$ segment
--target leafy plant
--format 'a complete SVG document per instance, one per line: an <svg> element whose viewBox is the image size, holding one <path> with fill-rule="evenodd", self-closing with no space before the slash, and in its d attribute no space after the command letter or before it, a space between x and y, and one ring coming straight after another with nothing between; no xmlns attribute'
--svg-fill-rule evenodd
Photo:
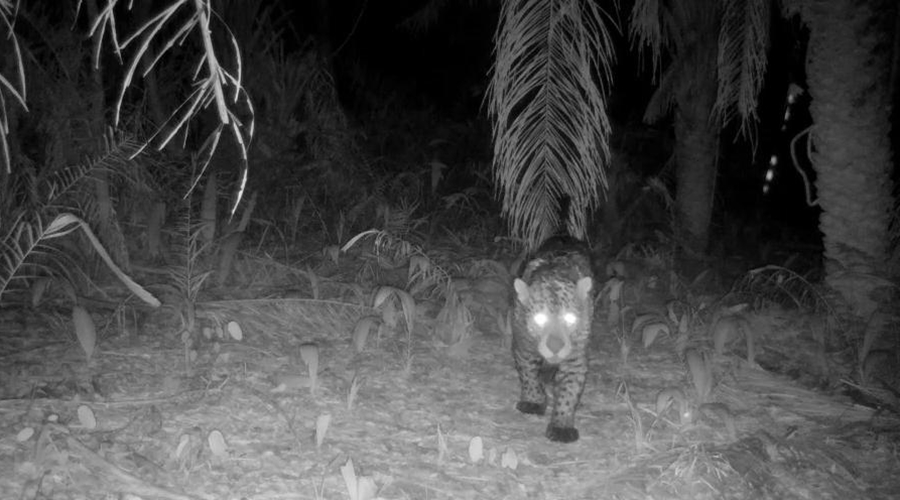
<svg viewBox="0 0 900 500"><path fill-rule="evenodd" d="M73 257L71 250L63 246L65 239L60 238L80 229L95 251L120 280L143 300L155 307L160 302L136 283L116 264L104 245L91 228L93 226L110 227L112 223L97 220L101 217L113 217L113 213L92 211L94 194L89 183L97 171L116 172L126 171L133 164L129 157L135 150L135 144L127 138L110 138L103 142L101 154L78 165L49 172L29 181L25 186L30 186L29 192L11 191L3 196L17 199L30 198L31 202L14 208L8 222L0 221L0 288L0 299L15 279L29 280L41 276L60 276L73 285L79 282L75 275L83 264ZM121 178L132 190L137 180L122 174Z"/></svg>
<svg viewBox="0 0 900 500"><path fill-rule="evenodd" d="M117 18L122 9L130 10L134 3L111 0L100 11L91 3L83 11L96 17L88 20L91 26L89 32L95 44L90 65L94 68L100 68L101 45L107 42L118 57L128 56L120 88L113 111L115 126L119 126L126 93L138 72L140 64L144 77L192 35L196 36L198 51L193 53L197 61L194 73L193 90L186 100L168 119L171 126L164 131L160 129L155 133L161 136L160 147L170 142L208 104L213 104L219 123L207 137L201 149L207 162L217 147L223 131L227 129L232 133L243 161L242 173L236 202L240 200L247 173L247 142L253 134L253 108L242 85L242 59L233 39L228 39L233 60L231 70L222 64L222 50L229 50L214 42L211 27L218 18L212 14L211 0L191 2L180 0L168 2L157 15L151 15L125 36L118 30L134 26ZM17 17L20 13L18 2L0 1L0 21L13 54L13 79L0 74L0 94L7 94L24 110L28 110L25 60L15 30ZM7 99L0 99L0 149L5 171L10 172L12 160L7 139L10 108L6 107ZM102 94L94 92L93 98L100 97L102 106ZM58 61L65 63L65 58L55 58L54 65ZM102 115L102 109L95 109L95 113ZM86 61L75 61L87 67Z"/></svg>
<svg viewBox="0 0 900 500"><path fill-rule="evenodd" d="M407 371L411 365L412 359L412 335L415 323L416 301L407 291L392 287L382 287L376 292L373 302L373 309L381 312L382 324L395 331L399 326L400 313L402 313L403 323L406 340L405 358Z"/></svg>
<svg viewBox="0 0 900 500"><path fill-rule="evenodd" d="M204 268L203 259L211 247L212 242L204 244L204 235L209 229L209 221L197 221L193 219L189 197L183 209L182 219L178 226L176 244L180 251L175 254L177 262L167 267L166 271L168 280L164 287L169 290L175 300L167 301L166 307L175 309L181 321L180 334L184 349L185 369L189 368L196 355L191 346L197 333L196 310L196 303L205 282L213 271Z"/></svg>

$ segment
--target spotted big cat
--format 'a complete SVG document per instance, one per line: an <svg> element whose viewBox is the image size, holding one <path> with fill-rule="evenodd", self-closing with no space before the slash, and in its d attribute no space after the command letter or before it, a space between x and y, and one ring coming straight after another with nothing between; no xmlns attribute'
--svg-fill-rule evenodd
<svg viewBox="0 0 900 500"><path fill-rule="evenodd" d="M574 424L575 412L584 389L588 365L587 348L591 329L593 310L592 290L594 282L589 253L584 243L569 237L553 237L542 245L525 267L521 277L514 280L515 293L512 329L512 349L521 389L520 399L515 408L524 413L542 415L547 411L548 395L544 387L551 389L552 408L545 436L553 442L569 443L578 440L579 433Z"/></svg>

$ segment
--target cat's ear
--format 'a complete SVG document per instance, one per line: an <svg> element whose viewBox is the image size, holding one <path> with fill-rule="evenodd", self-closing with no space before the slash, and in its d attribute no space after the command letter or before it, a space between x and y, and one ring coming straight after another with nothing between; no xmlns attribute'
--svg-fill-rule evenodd
<svg viewBox="0 0 900 500"><path fill-rule="evenodd" d="M514 287L516 291L517 295L517 299L523 304L527 304L530 292L527 284L520 278L516 278L514 282Z"/></svg>
<svg viewBox="0 0 900 500"><path fill-rule="evenodd" d="M579 279L576 285L576 295L579 299L584 300L590 300L590 293L592 289L593 285L593 279L590 277L584 277Z"/></svg>

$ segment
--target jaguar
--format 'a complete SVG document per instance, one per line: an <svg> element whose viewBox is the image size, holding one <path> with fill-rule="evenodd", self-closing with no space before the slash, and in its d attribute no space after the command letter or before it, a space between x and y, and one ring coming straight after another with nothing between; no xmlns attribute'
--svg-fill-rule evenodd
<svg viewBox="0 0 900 500"><path fill-rule="evenodd" d="M579 440L579 433L574 424L575 411L584 389L588 365L587 350L592 322L593 309L592 290L594 282L589 252L583 243L573 238L557 236L547 240L527 263L521 277L514 280L515 302L513 308L512 335L512 350L521 390L520 398L516 406L517 410L526 414L544 415L548 406L548 399L552 400L552 409L545 435L552 442L569 443Z"/></svg>

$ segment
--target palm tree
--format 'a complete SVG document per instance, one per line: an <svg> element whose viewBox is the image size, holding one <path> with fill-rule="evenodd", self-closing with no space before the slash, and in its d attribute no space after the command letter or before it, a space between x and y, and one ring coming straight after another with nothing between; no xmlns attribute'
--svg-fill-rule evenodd
<svg viewBox="0 0 900 500"><path fill-rule="evenodd" d="M658 87L646 109L644 119L648 122L658 121L673 110L675 135L674 160L676 175L676 234L688 256L699 256L705 253L708 242L716 180L719 138L722 127L736 117L740 117L742 130L749 132L755 119L757 97L763 81L769 37L770 0L707 0L660 2L656 0L636 0L632 10L630 27L633 42L642 49L649 48ZM663 71L660 61L665 51L671 60Z"/></svg>
<svg viewBox="0 0 900 500"><path fill-rule="evenodd" d="M877 307L870 294L884 283L876 277L885 270L892 200L890 127L891 91L891 49L896 50L898 10L895 0L784 0L786 14L799 14L811 29L807 74L814 125L810 134L814 150L811 160L816 174L826 261L826 282L863 316ZM600 14L577 17L585 7L573 0L508 0L503 5L489 106L495 122L495 168L505 216L510 217L513 233L534 244L558 223L554 197L570 193L579 211L593 207L598 198L591 187L604 183L604 162L584 163L586 144L597 144L593 158L607 159L606 136L609 127L602 93L587 93L591 63L607 76L612 57ZM665 49L671 62L659 75L659 89L645 112L647 118L658 118L674 107L676 131L677 204L687 249L697 252L705 248L715 184L718 135L723 125L740 116L742 130L749 131L756 116L756 103L766 66L772 0L635 0L631 18L633 41L650 47L656 69ZM586 40L593 44L594 54L583 52ZM595 127L584 121L592 115ZM566 48L578 40L579 48Z"/></svg>
<svg viewBox="0 0 900 500"><path fill-rule="evenodd" d="M242 162L242 184L235 206L240 199L247 172L247 147L253 132L253 108L243 87L241 69L242 63L239 51L232 53L233 60L220 59L224 48L214 43L210 26L217 25L219 18L212 10L211 0L200 0L193 2L170 2L158 13L140 23L136 29L127 33L118 33L123 23L117 23L115 15L131 10L132 2L109 0L100 11L95 3L90 1L87 9L91 28L89 35L96 41L93 63L96 68L99 64L100 48L104 42L112 46L112 51L119 57L128 56L113 112L115 127L119 124L125 93L141 70L148 73L166 56L170 55L173 48L182 44L189 35L196 36L200 47L194 74L193 90L178 109L168 119L169 128L166 132L158 131L158 145L165 146L205 108L212 107L219 122L202 146L206 162L215 151L223 133L229 133L235 140ZM12 0L0 0L0 32L3 36L3 48L0 52L0 165L8 175L11 167L7 134L8 113L7 102L27 110L27 86L22 54L15 31L19 3ZM153 50L156 42L160 42L161 52L154 55ZM174 27L174 35L164 35L167 27ZM224 62L231 62L231 68L225 67ZM226 36L230 45L234 46L233 40Z"/></svg>
<svg viewBox="0 0 900 500"><path fill-rule="evenodd" d="M503 3L496 43L496 58L490 89L489 110L494 120L495 156L495 178L513 235L524 239L532 247L560 225L558 199L563 196L571 198L573 210L567 223L570 234L583 237L587 213L600 202L600 186L606 187L605 170L609 156L607 139L609 128L605 98L613 56L603 13L594 3L575 0L509 0ZM632 34L637 44L650 46L657 71L664 49L673 60L660 77L660 87L647 109L646 118L658 119L674 108L676 134L677 202L682 242L689 253L702 254L707 242L715 183L719 130L738 113L746 130L755 116L756 97L761 87L768 41L769 0L709 0L675 1L664 4L658 0L636 0L632 13Z"/></svg>
<svg viewBox="0 0 900 500"><path fill-rule="evenodd" d="M898 18L896 2L889 0L790 0L784 3L787 15L799 13L810 29L807 75L814 124L811 134L814 151L811 159L817 175L818 202L822 209L820 228L824 236L826 282L850 304L857 315L868 316L877 306L870 293L885 283L876 277L885 270L892 199L890 131L891 87L891 49L897 46L891 34ZM715 172L712 136L730 119L729 104L734 104L746 126L755 115L755 100L765 68L765 49L768 39L769 0L729 0L720 5L714 0L700 9L702 2L672 2L670 10L660 11L656 0L636 0L632 28L638 39L651 44L656 61L660 44L669 33L672 63L660 80L660 87L645 116L656 119L672 100L676 108L676 156L678 203L685 228L696 244L704 244ZM709 109L710 83L695 75L709 75L710 47L715 43L701 33L718 33L718 92L712 115L719 122L705 127L701 119ZM722 20L717 30L707 13L716 13ZM678 119L692 109L693 122ZM705 144L710 150L702 151L696 144ZM685 64L683 53L694 57Z"/></svg>
<svg viewBox="0 0 900 500"><path fill-rule="evenodd" d="M4 35L0 44L0 208L0 263L0 295L27 263L25 259L45 257L39 249L50 240L58 244L75 227L82 227L99 254L121 273L120 266L127 268L128 258L112 199L117 198L132 209L134 196L115 196L113 178L121 178L122 193L133 194L146 187L147 173L132 160L148 145L138 145L119 135L105 134L107 111L113 111L115 125L128 106L125 93L141 70L149 71L191 36L198 44L190 96L168 119L168 127L153 144L163 146L206 108L213 108L219 121L201 148L207 162L218 145L222 132L231 132L241 154L243 175L247 172L246 149L253 130L253 110L241 79L241 59L232 36L224 36L226 44L214 44L209 25L222 28L209 0L170 3L159 13L137 21L130 14L131 2L105 1L102 10L95 0L87 1L84 9L72 11L59 4L46 9L56 22L48 22L40 6L20 10L19 2L0 0L0 31ZM36 122L44 120L47 138L38 143L51 153L37 160L22 153L22 138L16 128L25 128L19 120L8 121L40 108L51 118L32 115ZM99 48L108 45L126 62L115 99L105 95ZM54 30L65 17L65 24L77 24L65 16L72 12L85 16L95 47L93 54L76 41L70 29ZM33 27L25 33L40 33L39 42L19 44L16 31L20 15ZM56 260L59 265L48 272L70 273L74 260ZM28 92L26 65L35 69L36 85ZM71 167L72 157L95 156L98 160ZM86 182L94 183L90 196L83 196ZM89 78L82 79L82 69L92 68ZM107 110L105 102L116 100L115 109ZM126 22L116 22L116 14L124 15ZM130 123L124 127L130 131L139 128ZM75 213L59 213L64 206ZM65 255L70 252L53 252L49 255ZM44 98L34 102L34 94ZM14 180L12 168L18 169Z"/></svg>
<svg viewBox="0 0 900 500"><path fill-rule="evenodd" d="M824 238L826 282L845 299L857 315L867 318L878 305L871 293L886 284L878 277L886 272L892 199L890 123L892 93L891 56L896 57L898 10L896 0L791 0L785 2L786 12L799 14L810 30L807 63L808 86L811 98L810 112L814 123L811 133L813 152L811 159L815 170L818 202L822 209L819 226Z"/></svg>

